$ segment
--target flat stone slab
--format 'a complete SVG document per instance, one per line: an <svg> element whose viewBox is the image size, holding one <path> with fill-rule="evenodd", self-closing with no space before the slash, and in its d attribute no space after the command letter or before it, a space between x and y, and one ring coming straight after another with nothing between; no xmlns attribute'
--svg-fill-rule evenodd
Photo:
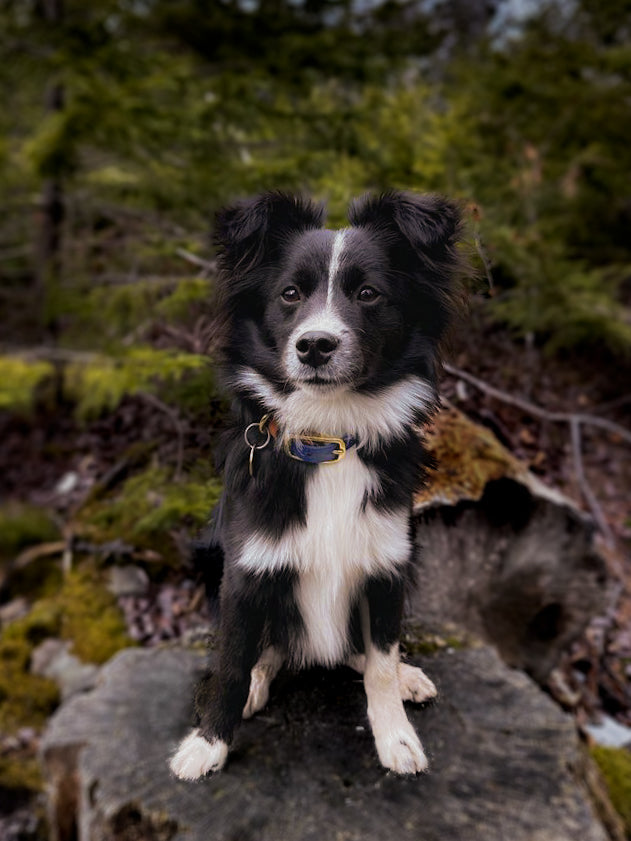
<svg viewBox="0 0 631 841"><path fill-rule="evenodd" d="M380 768L367 720L362 680L351 670L314 670L296 675L282 673L274 684L268 708L240 727L224 772L191 784L174 779L167 768L168 757L191 725L191 693L206 659L201 652L181 648L131 649L122 652L103 668L96 690L68 701L53 717L43 740L42 754L50 789L50 808L54 837L62 841L78 836L79 841L312 841L385 841L585 841L606 841L608 837L581 782L581 751L573 722L523 673L508 669L491 648L483 647L412 658L439 686L439 700L423 707L405 705L429 755L431 771L415 778L400 778Z"/></svg>

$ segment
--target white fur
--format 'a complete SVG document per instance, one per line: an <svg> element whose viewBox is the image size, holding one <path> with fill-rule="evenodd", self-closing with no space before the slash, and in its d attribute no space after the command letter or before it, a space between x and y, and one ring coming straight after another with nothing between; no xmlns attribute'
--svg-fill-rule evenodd
<svg viewBox="0 0 631 841"><path fill-rule="evenodd" d="M430 383L420 377L411 375L394 384L374 393L367 394L355 392L343 387L332 389L323 393L323 389L303 387L287 395L279 394L263 376L252 368L243 368L237 373L235 384L259 398L274 411L276 419L284 433L296 434L315 433L338 436L352 434L357 436L361 446L370 450L378 448L381 444L405 436L414 420L417 411L430 409L436 401L436 394Z"/></svg>
<svg viewBox="0 0 631 841"><path fill-rule="evenodd" d="M265 707L269 697L269 691L271 683L282 666L283 657L275 648L269 647L262 654L252 671L248 698L242 714L243 719L248 719Z"/></svg>
<svg viewBox="0 0 631 841"><path fill-rule="evenodd" d="M201 736L198 729L193 729L181 742L178 749L170 761L170 770L180 779L192 781L197 779L212 771L219 771L225 763L228 753L228 745L223 741L218 739L211 743Z"/></svg>
<svg viewBox="0 0 631 841"><path fill-rule="evenodd" d="M380 760L383 766L399 774L414 774L427 770L428 763L421 744L414 729L408 720L402 703L398 678L399 656L398 643L394 643L389 652L381 652L372 645L368 645L364 681L368 704L368 715Z"/></svg>
<svg viewBox="0 0 631 841"><path fill-rule="evenodd" d="M287 567L300 573L296 594L305 629L300 652L292 652L295 661L301 664L315 662L331 665L341 662L346 654L348 621L353 598L367 576L390 572L408 561L410 555L409 514L407 508L392 512L378 511L366 498L377 488L377 478L352 449L338 464L320 466L310 478L306 488L307 500L306 526L291 528L277 540L257 533L246 541L238 561L242 567L253 573L274 572Z"/></svg>
<svg viewBox="0 0 631 841"><path fill-rule="evenodd" d="M315 370L299 360L296 350L296 343L305 332L320 331L333 335L339 343L331 360L320 368L318 372L322 378L329 379L334 383L349 382L357 372L357 361L359 357L353 335L344 322L335 311L327 306L315 312L307 319L297 326L288 339L283 358L284 368L288 378L293 382L298 383L302 380L312 378Z"/></svg>
<svg viewBox="0 0 631 841"><path fill-rule="evenodd" d="M327 308L331 308L332 304L335 287L335 281L340 268L342 251L343 251L345 238L347 230L343 229L336 232L333 243L331 258L329 265L327 293Z"/></svg>
<svg viewBox="0 0 631 841"><path fill-rule="evenodd" d="M421 703L437 696L437 688L431 679L419 668L406 663L400 662L398 666L398 675L400 694L403 701L411 701L415 703Z"/></svg>
<svg viewBox="0 0 631 841"><path fill-rule="evenodd" d="M400 698L404 701L411 701L418 704L437 696L437 689L435 685L422 669L400 661L397 668ZM366 657L363 653L350 656L346 663L349 667L363 675L366 669Z"/></svg>

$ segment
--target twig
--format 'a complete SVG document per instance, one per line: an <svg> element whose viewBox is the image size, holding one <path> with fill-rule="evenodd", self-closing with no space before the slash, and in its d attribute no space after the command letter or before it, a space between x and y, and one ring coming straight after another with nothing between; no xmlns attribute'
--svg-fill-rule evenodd
<svg viewBox="0 0 631 841"><path fill-rule="evenodd" d="M482 241L478 230L476 229L474 236L474 244L477 252L483 264L488 285L491 292L494 290L494 282L492 272L492 265Z"/></svg>
<svg viewBox="0 0 631 841"><path fill-rule="evenodd" d="M176 248L176 254L192 264L197 266L203 270L201 274L204 275L215 273L216 269L216 262L206 260L182 248Z"/></svg>
<svg viewBox="0 0 631 841"><path fill-rule="evenodd" d="M579 423L600 427L619 436L631 444L631 432L617 423L608 420L591 414L579 413L551 412L528 401L505 392L452 365L445 363L444 367L447 372L469 383L485 393L507 404L512 405L533 416L552 422L571 423L573 419L578 419Z"/></svg>
<svg viewBox="0 0 631 841"><path fill-rule="evenodd" d="M600 506L586 478L583 467L581 439L581 422L575 415L570 421L572 452L575 476L584 498L601 532L609 545L613 545L615 542L614 536L608 524Z"/></svg>
<svg viewBox="0 0 631 841"><path fill-rule="evenodd" d="M54 541L35 545L23 550L15 559L11 565L11 570L13 571L22 569L31 563L41 558L64 553L67 546L67 541Z"/></svg>
<svg viewBox="0 0 631 841"><path fill-rule="evenodd" d="M581 424L589 425L601 428L618 436L626 442L631 443L631 432L618 424L594 415L582 413L551 412L524 399L517 397L499 389L463 370L449 364L443 365L447 372L469 383L489 396L520 409L527 414L551 422L568 423L570 427L574 473L582 495L599 529L609 545L613 545L615 541L614 535L590 486L585 475L582 457L582 445Z"/></svg>
<svg viewBox="0 0 631 841"><path fill-rule="evenodd" d="M176 467L174 473L174 480L179 481L182 475L184 451L184 432L182 423L176 410L166 404L154 395L147 392L141 391L136 393L148 403L166 414L171 420L177 434L178 445L177 448Z"/></svg>

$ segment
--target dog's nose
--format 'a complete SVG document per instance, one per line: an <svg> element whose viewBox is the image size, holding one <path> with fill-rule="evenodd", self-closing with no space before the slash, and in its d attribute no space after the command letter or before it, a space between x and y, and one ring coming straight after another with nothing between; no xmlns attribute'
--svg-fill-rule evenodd
<svg viewBox="0 0 631 841"><path fill-rule="evenodd" d="M296 345L297 356L301 362L310 366L316 368L325 364L329 361L338 345L339 341L334 335L324 332L318 332L314 331L305 333L297 340Z"/></svg>

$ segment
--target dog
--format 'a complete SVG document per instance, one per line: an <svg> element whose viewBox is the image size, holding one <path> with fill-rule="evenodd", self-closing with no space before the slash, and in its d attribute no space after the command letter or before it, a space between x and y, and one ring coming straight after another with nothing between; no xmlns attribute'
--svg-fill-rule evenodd
<svg viewBox="0 0 631 841"><path fill-rule="evenodd" d="M394 192L357 198L349 208L349 226L337 231L324 228L324 207L302 197L271 191L218 212L215 229L218 252L218 305L225 322L223 349L225 377L234 398L233 423L219 451L226 485L206 539L197 550L208 571L221 566L219 666L203 678L196 693L197 725L183 740L169 763L174 775L189 781L223 768L237 723L265 707L271 682L285 662L291 667L346 664L363 674L369 720L381 765L398 774L415 774L429 767L422 745L404 710L403 701L421 702L436 695L436 688L424 672L400 660L399 639L405 594L413 579L412 495L423 481L429 461L419 431L436 409L439 348L449 322L463 261L461 255L461 214L457 205L442 196Z"/></svg>

